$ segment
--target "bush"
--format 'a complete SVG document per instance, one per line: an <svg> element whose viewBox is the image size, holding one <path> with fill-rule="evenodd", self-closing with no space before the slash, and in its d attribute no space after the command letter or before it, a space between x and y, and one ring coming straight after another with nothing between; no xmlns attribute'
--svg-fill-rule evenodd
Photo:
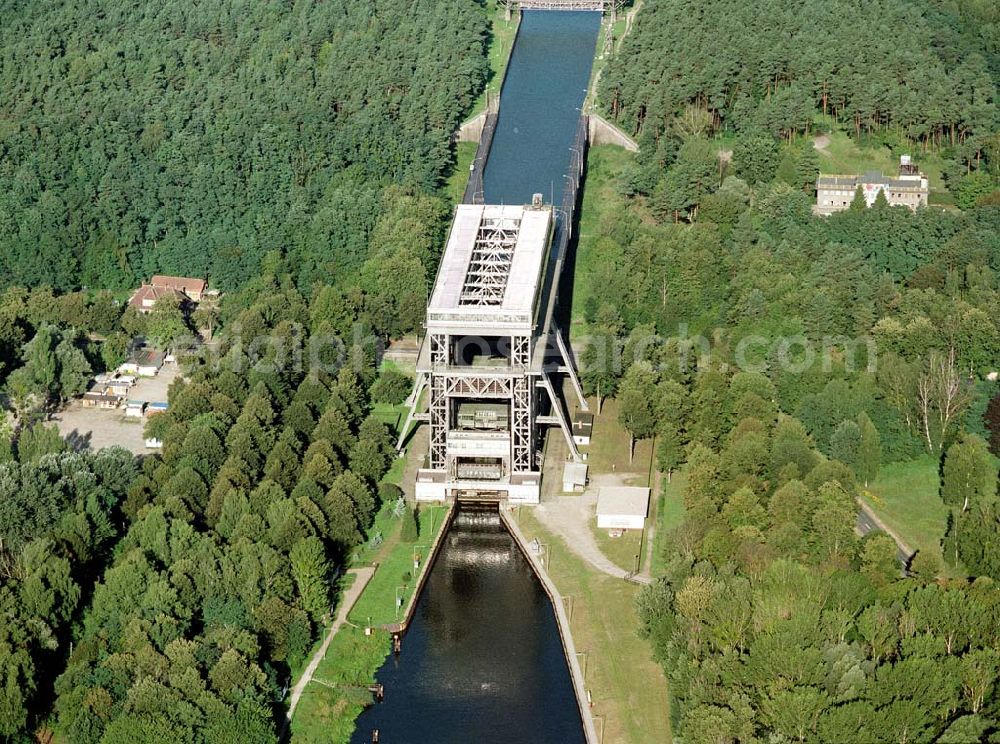
<svg viewBox="0 0 1000 744"><path fill-rule="evenodd" d="M371 388L371 397L377 403L382 403L392 405L399 405L406 399L413 385L413 381L411 377L393 368L385 368Z"/></svg>
<svg viewBox="0 0 1000 744"><path fill-rule="evenodd" d="M416 514L413 508L408 505L403 515L403 521L401 533L401 538L406 542L412 543L416 542L419 537L419 531Z"/></svg>

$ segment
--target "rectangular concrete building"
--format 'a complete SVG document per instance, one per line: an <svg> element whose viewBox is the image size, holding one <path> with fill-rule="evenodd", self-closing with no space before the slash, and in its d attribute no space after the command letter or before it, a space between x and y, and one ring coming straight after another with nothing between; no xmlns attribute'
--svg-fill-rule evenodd
<svg viewBox="0 0 1000 744"><path fill-rule="evenodd" d="M597 526L601 529L642 529L648 512L650 489L642 487L631 487L618 486L600 488L598 495L597 510Z"/></svg>
<svg viewBox="0 0 1000 744"><path fill-rule="evenodd" d="M919 207L928 205L929 183L927 177L919 171L909 156L901 156L899 175L895 178L886 177L880 172L869 172L862 175L819 175L816 185L817 197L814 212L823 216L848 209L860 187L867 207L871 207L880 193L884 194L889 206L906 206L915 211Z"/></svg>
<svg viewBox="0 0 1000 744"><path fill-rule="evenodd" d="M565 463L563 473L563 492L568 493L579 492L585 490L588 479L588 465L585 463L579 463L570 461Z"/></svg>

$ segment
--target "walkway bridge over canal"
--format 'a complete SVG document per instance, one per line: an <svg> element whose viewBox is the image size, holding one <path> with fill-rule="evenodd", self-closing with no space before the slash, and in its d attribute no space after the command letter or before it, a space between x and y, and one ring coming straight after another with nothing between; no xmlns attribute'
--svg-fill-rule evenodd
<svg viewBox="0 0 1000 744"><path fill-rule="evenodd" d="M613 12L619 11L624 4L624 0L505 0L504 4L509 18L513 10L547 10Z"/></svg>

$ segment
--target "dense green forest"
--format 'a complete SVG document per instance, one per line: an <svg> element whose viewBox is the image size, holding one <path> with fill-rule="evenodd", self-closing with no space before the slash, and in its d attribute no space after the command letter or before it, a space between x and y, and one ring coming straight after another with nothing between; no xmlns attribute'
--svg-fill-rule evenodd
<svg viewBox="0 0 1000 744"><path fill-rule="evenodd" d="M1000 387L986 378L1000 367L1000 131L995 88L999 67L996 7L989 3L707 2L648 0L602 79L601 96L609 114L640 137L642 153L627 162L596 152L590 169L603 196L597 234L582 243L579 307L595 341L584 354L584 382L591 393L618 396L622 423L635 439L655 437L658 466L669 476L680 470L685 517L664 541L665 574L640 596L643 627L668 677L674 733L688 744L746 741L941 742L995 741L1000 734L1000 663L998 635L1000 519L994 495L1000 446ZM892 209L883 199L823 219L810 214L819 160L807 135L839 125L860 143L887 145L894 153L932 151L945 162L943 176L961 211ZM884 534L855 535L857 500L887 463L906 463L917 456L940 462L940 499L950 515L937 545L918 550L903 578L894 541Z"/></svg>
<svg viewBox="0 0 1000 744"><path fill-rule="evenodd" d="M351 548L364 538L377 508L401 493L380 481L395 455L387 426L370 414L373 400L398 402L409 382L397 373L375 377L375 346L350 341L408 333L419 324L451 207L437 194L453 158L448 138L486 80L487 13L475 2L174 3L152 7L79 1L56 5L0 3L0 377L11 412L0 427L0 738L21 741L41 729L73 742L159 741L276 741L283 688L302 663L331 607L333 581ZM80 455L43 422L53 410L85 389L94 372L116 368L137 335L162 348L184 348L198 329L210 329L218 345L183 361L184 375L169 391L170 411L150 418L147 434L163 440L163 452L136 460L122 450ZM124 307L112 290L134 285L154 271L206 276L229 292L220 304L204 303L192 312L165 298L146 316Z"/></svg>
<svg viewBox="0 0 1000 744"><path fill-rule="evenodd" d="M907 151L937 149L952 163L947 174L952 186L971 170L983 167L983 157L994 174L1000 170L995 86L1000 72L1000 18L995 4L984 0L882 0L860 3L849 0L756 0L740 4L725 0L647 0L631 32L601 77L601 105L629 131L639 133L645 150L670 160L675 147L669 134L761 131L788 142L813 130L817 115L828 115L854 135Z"/></svg>
<svg viewBox="0 0 1000 744"><path fill-rule="evenodd" d="M643 593L640 608L646 631L668 677L675 732L689 743L763 740L863 742L980 741L1000 730L1000 656L996 655L1000 527L993 490L998 473L986 439L1000 456L1000 387L985 378L1000 365L1000 202L991 197L963 214L877 205L822 218L812 215L805 190L773 176L752 186L734 175L720 182L717 154L705 140L688 136L668 177L704 159L704 191L694 187L693 224L657 209L657 198L632 191L635 164L617 165L607 150L593 152L587 189L607 181L621 193L599 206L598 232L583 241L576 291L593 341L582 355L584 385L592 394L617 396L622 424L636 439L654 438L659 468L668 475L682 472L685 519L665 539L665 576ZM943 551L918 551L903 579L894 542L885 535L855 536L856 500L885 465L918 457L935 457L942 468L941 498L953 516L940 535Z"/></svg>
<svg viewBox="0 0 1000 744"><path fill-rule="evenodd" d="M590 394L618 397L621 423L635 439L654 438L658 466L669 477L681 472L684 517L664 540L665 574L640 596L643 627L668 677L673 730L686 744L746 741L947 742L995 741L1000 734L1000 657L997 652L1000 524L995 496L1000 449L1000 386L989 378L1000 366L1000 192L997 188L996 26L982 22L996 9L970 4L924 6L925 21L911 3L791 5L648 1L601 84L609 112L638 133L644 149L633 159L603 148L591 153L582 219L597 229L581 238L574 302L592 337L582 356L582 379ZM824 107L856 136L897 148L938 148L953 163L945 174L962 210L890 208L884 197L823 219L811 213L818 157L807 138ZM915 457L939 462L941 503L951 513L936 545L916 552L903 576L895 543L886 534L856 535L857 501L888 463L905 465ZM942 86L958 96L946 110L929 95ZM867 93L901 105L865 110ZM899 75L861 74L881 65Z"/></svg>
<svg viewBox="0 0 1000 744"><path fill-rule="evenodd" d="M121 536L121 505L137 472L132 454L124 450L106 449L97 454L70 453L57 431L37 424L21 432L15 450L10 447L10 439L4 435L0 455L0 655L0 736L15 740L36 717L35 701L51 699L53 681L64 667L72 626L91 596L95 578L107 562L116 540Z"/></svg>
<svg viewBox="0 0 1000 744"><path fill-rule="evenodd" d="M395 455L389 428L370 414L368 388L374 380L374 350L355 346L346 365L326 372L279 363L275 337L290 345L309 342L309 329L322 328L328 319L318 301L309 306L286 277L283 284L270 275L240 295L231 325L241 327L240 339L225 337L219 358L189 359L187 377L170 388L170 410L148 420L147 434L163 440L162 455L144 459L141 475L130 484L123 508L132 525L95 590L66 670L56 682L57 729L74 742L161 741L274 742L281 687L303 662L331 605L330 577L371 524L384 490L377 486ZM245 349L259 338L268 338L264 354L249 358Z"/></svg>
<svg viewBox="0 0 1000 744"><path fill-rule="evenodd" d="M133 323L170 327L184 320L175 307L158 308L147 318L121 313L121 307L73 294L55 298L46 290L5 292L0 310L31 337L7 387L21 374L38 382L34 406L18 407L17 427L0 429L0 674L0 735L17 738L45 723L71 742L160 741L275 742L283 687L302 664L331 608L331 581L350 550L363 539L381 503L398 499L400 490L380 482L395 456L390 428L370 413L373 400L397 402L409 384L397 371L375 377L375 342L347 347L345 358L335 342L338 326L358 323L325 287L308 302L287 272L262 275L225 299L218 321L224 325L216 348L184 359L184 375L169 389L169 411L149 418L145 434L163 440L163 453L136 460L131 453L111 448L95 455L66 452L72 444L42 422L45 396L63 396L68 379L88 379L67 358L100 368L110 338L140 331ZM101 328L103 341L94 342L79 327ZM54 694L57 717L48 718Z"/></svg>
<svg viewBox="0 0 1000 744"><path fill-rule="evenodd" d="M302 289L356 275L367 257L381 218L398 203L383 190L396 183L419 195L436 191L452 159L449 138L485 81L488 16L477 2L421 0L412 3L331 1L114 3L79 0L63 3L29 3L7 0L0 6L0 284L28 286L124 288L156 272L207 277L219 288L232 289L259 274L266 253L282 252ZM396 251L393 261L412 264L415 255Z"/></svg>

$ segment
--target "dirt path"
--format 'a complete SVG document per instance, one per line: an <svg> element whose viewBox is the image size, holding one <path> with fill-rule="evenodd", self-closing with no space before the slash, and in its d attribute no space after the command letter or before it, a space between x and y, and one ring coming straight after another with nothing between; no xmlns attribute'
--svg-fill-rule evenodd
<svg viewBox="0 0 1000 744"><path fill-rule="evenodd" d="M629 573L615 564L602 553L590 528L590 521L594 519L598 490L601 485L621 485L629 473L596 476L587 490L579 495L563 496L555 495L547 499L533 509L535 516L547 529L561 537L573 553L601 572L622 579L629 578ZM639 574L633 580L643 583L652 583L648 575Z"/></svg>
<svg viewBox="0 0 1000 744"><path fill-rule="evenodd" d="M411 500L415 497L414 493L417 473L419 468L423 467L423 453L428 452L429 440L429 427L422 422L418 422L413 425L415 430L411 435L407 446L406 463L400 485L406 497Z"/></svg>
<svg viewBox="0 0 1000 744"><path fill-rule="evenodd" d="M827 149L830 143L830 138L825 135L818 135L813 140L813 145L815 149L827 155Z"/></svg>
<svg viewBox="0 0 1000 744"><path fill-rule="evenodd" d="M650 498L650 504L658 505L652 511L645 537L645 556L642 570L638 576L651 580L652 563L654 555L654 545L657 526L661 519L659 497L662 492L662 474L657 469L654 474Z"/></svg>
<svg viewBox="0 0 1000 744"><path fill-rule="evenodd" d="M301 677L292 690L289 701L288 711L283 725L282 740L299 701L306 687L310 683L315 672L325 655L334 636L344 624L350 611L374 574L375 567L351 569L346 573L355 575L355 580L342 596L336 618L327 631L325 639L320 647L314 654Z"/></svg>

